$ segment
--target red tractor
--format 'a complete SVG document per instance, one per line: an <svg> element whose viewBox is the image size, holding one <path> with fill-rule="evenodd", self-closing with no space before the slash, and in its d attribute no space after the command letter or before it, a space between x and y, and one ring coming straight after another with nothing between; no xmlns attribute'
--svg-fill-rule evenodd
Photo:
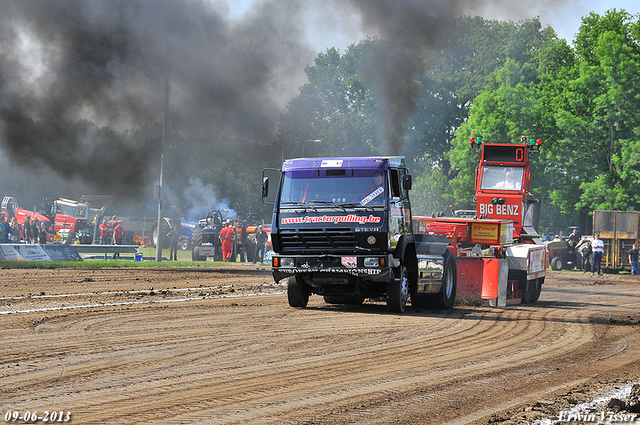
<svg viewBox="0 0 640 425"><path fill-rule="evenodd" d="M91 238L88 226L94 219L102 216L104 209L93 209L89 203L70 200L62 198L58 199L53 199L45 198L37 208L38 212L30 211L19 207L17 201L12 197L5 197L2 202L2 211L6 213L9 217L15 216L18 223L22 226L28 215L32 220L36 218L42 223L43 221L50 232L46 240L67 243L71 243L76 240L87 244L91 243Z"/></svg>

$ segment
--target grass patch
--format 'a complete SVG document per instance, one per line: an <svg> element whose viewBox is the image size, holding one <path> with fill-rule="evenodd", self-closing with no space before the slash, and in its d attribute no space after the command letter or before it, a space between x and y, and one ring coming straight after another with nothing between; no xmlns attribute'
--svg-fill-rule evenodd
<svg viewBox="0 0 640 425"><path fill-rule="evenodd" d="M152 247L143 247L138 250L143 254L144 261L134 261L135 258L133 254L121 254L121 259L111 259L110 253L105 261L103 255L98 254L93 258L88 258L83 261L59 261L37 262L20 262L14 261L0 262L0 269L46 269L69 268L119 268L152 267L202 267L239 265L249 263L235 263L215 262L210 258L204 262L191 260L191 250L183 251L178 249L177 256L177 261L169 261L169 249L164 249L162 252L163 261L159 262L155 261L156 255L156 249Z"/></svg>

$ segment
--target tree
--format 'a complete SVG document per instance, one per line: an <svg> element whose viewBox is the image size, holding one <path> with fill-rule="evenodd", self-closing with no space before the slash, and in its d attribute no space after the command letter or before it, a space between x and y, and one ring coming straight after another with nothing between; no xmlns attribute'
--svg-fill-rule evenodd
<svg viewBox="0 0 640 425"><path fill-rule="evenodd" d="M565 89L558 97L555 121L561 135L551 148L550 157L558 171L565 176L562 184L552 191L551 197L567 212L578 209L584 218L592 209L639 209L640 204L633 193L638 182L633 180L637 175L634 169L638 166L634 161L637 142L640 138L640 96L636 93L640 83L640 67L639 22L626 12L613 9L602 16L592 13L584 18L575 43L576 62L572 71L565 74L562 83Z"/></svg>
<svg viewBox="0 0 640 425"><path fill-rule="evenodd" d="M318 150L327 155L369 155L378 151L378 143L373 120L374 106L371 94L359 77L358 70L362 58L377 40L367 39L356 45L350 45L342 57L337 49L331 48L317 56L314 61L314 65L305 69L309 82L301 87L299 96L290 101L287 112L281 118L278 141L284 148L287 158L302 155L304 141L312 139L322 139L322 144L318 146Z"/></svg>

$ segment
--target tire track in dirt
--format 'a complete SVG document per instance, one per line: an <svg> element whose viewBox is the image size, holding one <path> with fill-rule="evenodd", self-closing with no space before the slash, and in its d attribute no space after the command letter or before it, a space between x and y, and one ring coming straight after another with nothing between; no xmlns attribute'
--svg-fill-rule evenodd
<svg viewBox="0 0 640 425"><path fill-rule="evenodd" d="M526 378L529 374L544 375L557 364L569 367L588 354L595 362L625 349L622 338L591 318L604 314L609 305L585 309L545 303L499 310L479 307L459 308L451 312L430 312L389 315L384 305L375 303L356 307L337 307L324 304L318 297L312 298L310 308L304 310L290 309L283 295L267 295L258 299L205 299L179 305L155 305L95 308L80 312L48 313L45 320L33 313L8 320L0 330L8 345L0 347L0 391L8 396L14 409L57 407L71 410L80 423L317 423L375 423L376 417L389 419L404 411L406 403L428 406L452 404L452 399L473 398L476 391L497 385L507 387L511 379Z"/></svg>

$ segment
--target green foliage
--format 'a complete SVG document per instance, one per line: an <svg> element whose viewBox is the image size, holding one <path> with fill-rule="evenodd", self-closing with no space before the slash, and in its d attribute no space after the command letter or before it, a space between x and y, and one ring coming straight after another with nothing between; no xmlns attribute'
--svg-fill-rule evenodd
<svg viewBox="0 0 640 425"><path fill-rule="evenodd" d="M414 180L411 198L412 208L412 214L415 216L428 216L443 211L450 212L447 201L447 198L445 194L447 186L447 179L440 167L434 166L430 167L425 167L421 175L416 175ZM441 196L433 196L433 194L438 194ZM459 205L454 207L458 209Z"/></svg>
<svg viewBox="0 0 640 425"><path fill-rule="evenodd" d="M558 140L550 147L549 156L557 173L559 183L551 194L553 200L566 212L578 209L584 215L595 209L638 209L640 205L634 191L638 183L636 172L635 151L640 134L640 97L637 93L637 88L640 84L640 48L638 36L638 21L633 22L633 17L625 12L613 9L603 16L593 13L585 17L575 43L575 63L570 72L563 73L555 86L564 89L556 92L553 113L558 131Z"/></svg>

